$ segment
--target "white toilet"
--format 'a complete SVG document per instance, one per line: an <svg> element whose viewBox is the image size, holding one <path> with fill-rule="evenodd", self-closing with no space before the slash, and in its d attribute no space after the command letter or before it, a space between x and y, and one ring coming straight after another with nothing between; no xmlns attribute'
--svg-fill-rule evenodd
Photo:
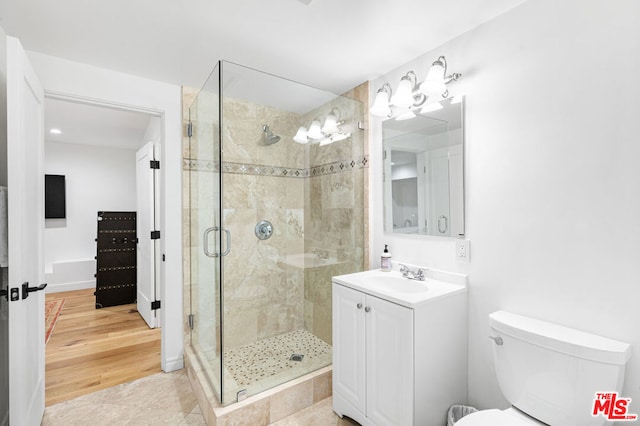
<svg viewBox="0 0 640 426"><path fill-rule="evenodd" d="M489 315L494 363L500 390L513 407L505 410L492 409L479 411L464 417L455 423L456 426L474 426L481 425L500 426L534 425L569 426L573 425L588 426L603 425L607 420L601 415L591 416L597 392L617 392L621 396L625 366L631 355L631 348L629 344L504 311L498 311Z"/></svg>

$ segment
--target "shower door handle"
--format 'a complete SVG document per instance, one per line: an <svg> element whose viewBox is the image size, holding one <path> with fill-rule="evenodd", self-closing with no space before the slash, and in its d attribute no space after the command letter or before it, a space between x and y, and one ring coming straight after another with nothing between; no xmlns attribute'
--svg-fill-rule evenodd
<svg viewBox="0 0 640 426"><path fill-rule="evenodd" d="M209 257L219 257L219 253L211 252L209 251L208 236L210 233L215 231L219 229L220 228L214 227L210 227L205 230L203 234L203 250L205 255Z"/></svg>
<svg viewBox="0 0 640 426"><path fill-rule="evenodd" d="M205 255L209 257L219 257L228 255L231 249L231 238L229 230L225 228L217 227L210 227L205 230L203 234L203 250ZM215 231L223 231L226 236L226 240L225 249L222 253L214 252L209 251L209 234Z"/></svg>

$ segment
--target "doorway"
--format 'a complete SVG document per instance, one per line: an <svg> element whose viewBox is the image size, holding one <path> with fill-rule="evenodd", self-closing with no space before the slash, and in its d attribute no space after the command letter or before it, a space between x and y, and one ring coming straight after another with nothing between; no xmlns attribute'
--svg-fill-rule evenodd
<svg viewBox="0 0 640 426"><path fill-rule="evenodd" d="M154 165L161 151L162 137L160 115L51 95L45 97L45 174L65 177L65 212L62 217L45 219L44 252L48 302L63 301L58 319L46 348L46 406L160 371L160 330L150 330L160 325L159 311L150 309L160 292L158 274L160 267L158 240L151 240L150 235L159 223L160 179ZM96 290L97 259L106 251L135 250L137 254L137 278L134 283L137 302L101 308L93 295ZM98 224L104 215L97 212L136 212L136 220L132 221L137 232L137 242L125 250L118 244L108 250L96 245ZM132 286L131 282L114 282L113 287ZM135 355L153 359L136 360Z"/></svg>

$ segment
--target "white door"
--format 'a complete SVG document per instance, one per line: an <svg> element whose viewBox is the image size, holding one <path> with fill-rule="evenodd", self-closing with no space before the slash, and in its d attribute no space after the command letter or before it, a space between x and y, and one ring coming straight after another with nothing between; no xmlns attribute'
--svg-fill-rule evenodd
<svg viewBox="0 0 640 426"><path fill-rule="evenodd" d="M155 328L157 323L155 314L157 310L152 310L151 304L156 300L155 281L155 262L158 239L151 239L151 232L155 230L155 210L154 206L155 196L155 169L149 166L154 159L154 142L149 142L138 151L136 155L137 214L136 223L138 243L137 248L137 310L151 329Z"/></svg>
<svg viewBox="0 0 640 426"><path fill-rule="evenodd" d="M413 310L372 296L367 295L365 304L366 318L366 357L367 397L367 416L375 425L413 425L414 388L413 377L414 366L413 329Z"/></svg>
<svg viewBox="0 0 640 426"><path fill-rule="evenodd" d="M7 36L7 106L8 206L8 248L10 296L9 307L9 383L10 425L23 426L40 425L44 410L44 291L37 291L44 281L43 244L44 214L44 183L43 160L44 149L43 114L43 89L34 72L19 41Z"/></svg>
<svg viewBox="0 0 640 426"><path fill-rule="evenodd" d="M357 414L364 416L366 411L365 400L366 396L365 357L365 316L364 312L365 300L365 294L338 284L334 283L332 296L333 328L332 338L333 346L333 376L334 398L335 409L339 414L348 416L358 420ZM353 413L346 411L348 406L354 407L361 413ZM348 405L339 406L343 398Z"/></svg>

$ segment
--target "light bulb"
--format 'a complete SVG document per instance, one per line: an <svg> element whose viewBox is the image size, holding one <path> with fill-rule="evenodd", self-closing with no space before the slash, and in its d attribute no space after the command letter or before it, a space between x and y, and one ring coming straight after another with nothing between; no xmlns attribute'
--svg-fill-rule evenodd
<svg viewBox="0 0 640 426"><path fill-rule="evenodd" d="M395 94L391 98L390 103L400 108L408 108L412 106L414 102L412 91L412 84L410 80L405 76L401 80Z"/></svg>
<svg viewBox="0 0 640 426"><path fill-rule="evenodd" d="M314 120L308 130L307 135L309 138L317 140L324 138L324 136L321 130L321 126L319 121L318 120Z"/></svg>
<svg viewBox="0 0 640 426"><path fill-rule="evenodd" d="M381 89L377 93L373 105L370 109L370 113L375 116L380 117L387 117L390 115L391 111L389 107L389 93Z"/></svg>
<svg viewBox="0 0 640 426"><path fill-rule="evenodd" d="M304 126L303 126L298 129L298 130L296 134L293 138L294 141L298 143L304 144L308 143L307 130Z"/></svg>
<svg viewBox="0 0 640 426"><path fill-rule="evenodd" d="M336 116L332 113L331 113L329 114L328 114L321 130L324 134L330 134L337 133L339 130L337 124L337 120Z"/></svg>
<svg viewBox="0 0 640 426"><path fill-rule="evenodd" d="M428 96L433 95L440 95L446 91L446 86L444 81L445 73L445 67L442 61L438 60L433 63L432 67L428 71L425 81L420 85L420 91Z"/></svg>

